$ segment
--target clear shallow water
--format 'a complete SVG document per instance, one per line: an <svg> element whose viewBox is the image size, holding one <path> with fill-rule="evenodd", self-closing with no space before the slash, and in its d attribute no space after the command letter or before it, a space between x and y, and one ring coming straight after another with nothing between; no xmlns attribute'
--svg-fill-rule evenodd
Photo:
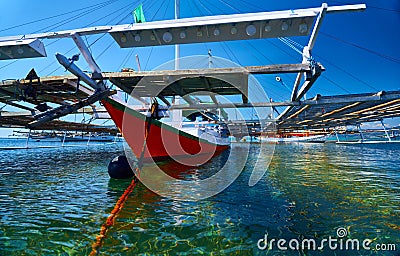
<svg viewBox="0 0 400 256"><path fill-rule="evenodd" d="M257 248L257 243L267 232L269 237L277 239L308 238L320 239L335 236L337 227L345 227L349 232L349 237L362 240L367 238L374 239L374 243L395 243L400 250L400 145L368 145L358 146L326 144L309 144L277 145L269 170L259 183L252 187L248 186L251 168L260 149L259 145L255 144L251 146L247 166L239 177L227 190L209 199L196 202L186 202L160 197L139 184L134 190L110 231L101 250L101 255L174 254L191 255L195 254L264 255L300 255L297 251L281 252L275 246L273 251L262 251ZM122 145L105 145L107 146L54 148L6 151L0 151L0 255L86 255L90 253L92 243L115 203L131 181L110 180L107 173L107 163L114 157L123 153ZM334 251L300 251L308 255L396 255L400 252ZM188 175L213 173L219 169L221 159L217 159L195 170L187 170ZM4 146L10 140L0 142ZM18 141L10 144L26 143Z"/></svg>

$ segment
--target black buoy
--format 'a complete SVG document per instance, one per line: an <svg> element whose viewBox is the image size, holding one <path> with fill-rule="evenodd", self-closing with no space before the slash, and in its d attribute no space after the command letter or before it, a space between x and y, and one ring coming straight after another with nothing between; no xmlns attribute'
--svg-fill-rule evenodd
<svg viewBox="0 0 400 256"><path fill-rule="evenodd" d="M111 160L108 166L108 172L110 177L116 179L126 179L131 178L134 176L134 172L133 172L125 155L120 155Z"/></svg>

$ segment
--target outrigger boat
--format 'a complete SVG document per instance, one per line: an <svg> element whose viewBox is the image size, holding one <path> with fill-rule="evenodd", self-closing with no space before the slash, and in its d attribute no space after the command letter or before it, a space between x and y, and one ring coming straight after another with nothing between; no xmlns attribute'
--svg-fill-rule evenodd
<svg viewBox="0 0 400 256"><path fill-rule="evenodd" d="M209 120L202 119L200 122L181 122L180 127L175 127L170 124L162 122L155 117L154 113L143 114L111 98L107 98L102 102L117 126L121 130L123 135L136 157L141 157L143 161L147 162L151 160L156 161L161 161L171 159L177 160L181 158L190 157L194 164L202 163L229 148L229 143L227 126L216 119L208 118L200 112L195 112L200 117L204 117ZM145 133L150 133L144 142ZM146 144L144 152L142 152L144 143Z"/></svg>
<svg viewBox="0 0 400 256"><path fill-rule="evenodd" d="M293 101L298 101L312 85L323 70L322 66L313 60L311 52L323 19L326 13L333 13L365 10L365 5L353 5L329 7L325 4L318 8L256 13L200 17L122 25L97 27L4 38L0 38L0 59L28 58L46 56L44 45L39 39L72 38L90 67L93 73L89 75L80 70L74 63L76 57L68 58L60 54L55 54L58 62L78 78L77 87L81 81L94 88L94 93L86 99L77 103L49 110L34 116L36 121L30 123L28 127L33 129L40 124L74 112L83 107L101 101L137 158L141 160L155 160L191 158L190 165L198 165L229 148L228 130L219 117L204 118L204 109L230 107L220 103L212 94L213 106L197 104L189 94L198 91L208 91L214 94L242 96L242 103L230 105L237 107L254 107L248 101L248 75L253 74L298 73L293 93ZM205 70L179 70L179 44L286 37L287 36L310 36L309 43L303 48L303 63L294 64L236 68L216 68ZM175 70L160 72L129 72L119 80L113 79L112 74L102 73L81 37L101 33L109 33L122 48L164 45L176 45L176 61ZM197 110L190 123L184 124L182 115L176 114L182 118L171 123L163 122L161 119L176 106L165 100L166 96L182 97L189 104L180 108ZM144 102L143 97L152 97L153 103L144 105L149 108L147 115L134 109L117 97L113 96L113 92L106 87L104 80L109 80L138 100ZM138 81L149 76L148 81L139 86ZM165 107L159 106L156 97L165 103ZM262 107L274 107L273 103L266 103ZM304 73L305 77L304 85L299 87ZM169 82L172 76L176 81ZM161 78L162 86L158 83ZM3 52L2 47L7 47Z"/></svg>

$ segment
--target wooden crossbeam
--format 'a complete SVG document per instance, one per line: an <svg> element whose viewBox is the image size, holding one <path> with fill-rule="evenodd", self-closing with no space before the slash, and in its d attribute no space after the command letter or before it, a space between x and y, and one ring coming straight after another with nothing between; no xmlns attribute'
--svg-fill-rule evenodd
<svg viewBox="0 0 400 256"><path fill-rule="evenodd" d="M346 116L350 116L357 115L367 112L375 110L388 106L395 104L400 102L400 99L396 99L388 102L377 105L369 108L354 112L346 114Z"/></svg>
<svg viewBox="0 0 400 256"><path fill-rule="evenodd" d="M322 117L320 118L330 116L336 114L337 114L346 110L348 110L357 106L361 104L363 102L355 102L355 103L348 105L345 106L341 108L337 109L334 110L327 113L323 114L319 117Z"/></svg>

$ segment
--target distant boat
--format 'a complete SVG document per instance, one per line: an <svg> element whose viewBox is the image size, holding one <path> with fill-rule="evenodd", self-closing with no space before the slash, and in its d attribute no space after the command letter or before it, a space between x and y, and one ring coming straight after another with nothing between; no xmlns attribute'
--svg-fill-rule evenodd
<svg viewBox="0 0 400 256"><path fill-rule="evenodd" d="M400 135L398 130L392 130L388 136L386 135L387 134L378 136L381 138L385 138L387 139L389 135L390 139L392 139L396 140L400 138Z"/></svg>
<svg viewBox="0 0 400 256"><path fill-rule="evenodd" d="M280 133L272 136L262 135L259 137L260 142L279 143L289 143L300 142L319 143L325 143L329 135L325 134L317 134L306 132L299 132L297 133Z"/></svg>
<svg viewBox="0 0 400 256"><path fill-rule="evenodd" d="M35 132L17 131L13 131L13 133L12 137L21 138L27 138L29 135L29 139L30 139L37 142L44 140L49 141L56 141L57 139L57 134L53 132Z"/></svg>
<svg viewBox="0 0 400 256"><path fill-rule="evenodd" d="M59 138L61 141L68 142L86 142L90 141L95 142L113 142L116 140L116 136L112 135L98 135L78 134L68 134L70 135L63 136L59 136Z"/></svg>

